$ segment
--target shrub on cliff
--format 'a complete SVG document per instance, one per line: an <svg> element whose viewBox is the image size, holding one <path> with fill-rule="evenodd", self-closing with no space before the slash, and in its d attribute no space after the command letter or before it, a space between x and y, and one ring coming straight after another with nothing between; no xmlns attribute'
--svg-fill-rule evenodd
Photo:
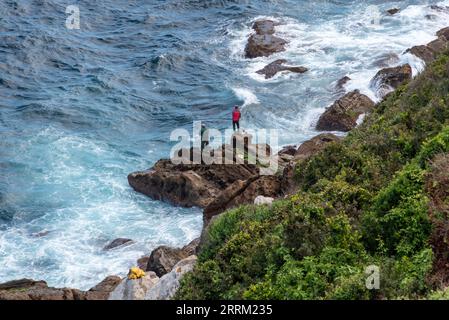
<svg viewBox="0 0 449 320"><path fill-rule="evenodd" d="M439 244L444 243L449 224L441 203L446 203L432 194L437 189L428 181L447 181L440 177L436 179L434 162L438 155L449 152L449 53L442 55L418 77L407 85L399 88L378 105L361 126L349 133L344 140L331 143L320 153L300 163L297 167L296 177L300 190L288 199L273 203L273 208L246 206L224 213L208 229L208 235L195 270L184 278L176 297L188 299L354 299L409 298L443 296L447 294L437 291L439 285L449 282L448 277L432 277L449 260ZM379 290L368 290L365 285L365 267L376 264L380 269L381 285Z"/></svg>

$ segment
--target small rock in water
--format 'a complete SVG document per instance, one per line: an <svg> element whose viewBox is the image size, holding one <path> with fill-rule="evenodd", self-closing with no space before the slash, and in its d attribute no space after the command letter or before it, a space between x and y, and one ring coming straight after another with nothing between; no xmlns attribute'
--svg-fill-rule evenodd
<svg viewBox="0 0 449 320"><path fill-rule="evenodd" d="M338 80L336 86L337 89L342 89L346 84L348 82L353 79L349 78L351 77L345 76L344 77Z"/></svg>
<svg viewBox="0 0 449 320"><path fill-rule="evenodd" d="M133 243L133 241L132 239L124 238L117 238L103 248L103 250L108 250L121 246L126 245L124 244L129 245Z"/></svg>
<svg viewBox="0 0 449 320"><path fill-rule="evenodd" d="M34 233L31 234L32 237L34 237L38 238L43 237L49 234L51 231L46 230L42 230L42 231Z"/></svg>
<svg viewBox="0 0 449 320"><path fill-rule="evenodd" d="M398 8L394 8L387 10L387 13L391 15L394 15L400 11L400 9Z"/></svg>

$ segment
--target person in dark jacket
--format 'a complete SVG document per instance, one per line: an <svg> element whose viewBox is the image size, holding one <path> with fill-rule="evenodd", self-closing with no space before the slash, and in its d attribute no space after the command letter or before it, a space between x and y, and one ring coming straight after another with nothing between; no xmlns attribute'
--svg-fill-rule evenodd
<svg viewBox="0 0 449 320"><path fill-rule="evenodd" d="M234 109L232 114L233 130L236 131L236 126L238 131L239 129L239 121L241 117L241 114L238 106L234 106Z"/></svg>

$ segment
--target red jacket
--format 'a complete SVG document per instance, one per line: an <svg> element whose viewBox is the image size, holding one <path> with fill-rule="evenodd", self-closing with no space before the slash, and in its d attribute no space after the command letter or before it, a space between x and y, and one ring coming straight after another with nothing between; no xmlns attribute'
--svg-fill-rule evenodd
<svg viewBox="0 0 449 320"><path fill-rule="evenodd" d="M239 110L234 110L232 114L232 119L235 123L235 121L239 121L241 116L241 114Z"/></svg>

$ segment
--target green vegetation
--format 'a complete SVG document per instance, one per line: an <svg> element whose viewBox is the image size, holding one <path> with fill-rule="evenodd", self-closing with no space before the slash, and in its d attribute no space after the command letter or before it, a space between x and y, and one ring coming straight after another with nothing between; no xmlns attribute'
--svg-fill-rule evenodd
<svg viewBox="0 0 449 320"><path fill-rule="evenodd" d="M207 236L195 270L183 279L177 298L192 299L355 299L446 298L448 293L445 287L449 282L448 269L449 255L445 252L449 222L449 177L449 53L443 55L410 83L401 87L376 106L375 111L367 117L363 125L352 131L343 141L330 144L320 153L298 164L296 175L300 190L288 199L275 202L272 207L244 206L222 214L208 227ZM365 268L370 265L380 266L380 290L367 290Z"/></svg>

